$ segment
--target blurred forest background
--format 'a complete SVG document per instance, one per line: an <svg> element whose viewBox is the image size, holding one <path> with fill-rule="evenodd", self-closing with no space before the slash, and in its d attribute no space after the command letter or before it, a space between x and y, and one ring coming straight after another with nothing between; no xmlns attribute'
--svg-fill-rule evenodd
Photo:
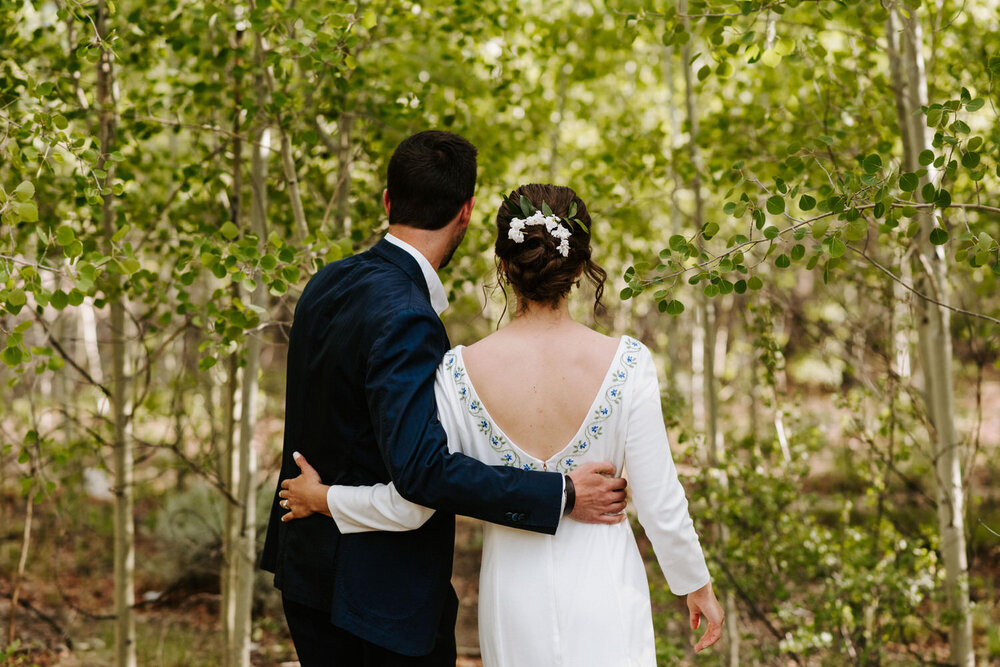
<svg viewBox="0 0 1000 667"><path fill-rule="evenodd" d="M585 294L577 298L578 315L606 333L637 335L658 354L668 430L729 623L723 643L696 657L683 603L669 593L653 559L648 559L662 665L1000 664L1000 310L998 246L1000 235L1000 4L995 0L448 0L157 0L1 0L0 13L0 662L12 665L279 665L295 661L274 590L255 564L281 447L285 346L297 294L320 265L366 249L386 230L380 199L388 156L402 138L425 127L459 131L481 150L477 207L464 248L444 274L453 304L444 316L453 344L471 342L497 327L504 300L493 288L492 221L501 193L526 181L574 186L593 213L596 254L611 276L607 311L593 320ZM461 519L456 566L463 664L476 664L475 595L481 528Z"/></svg>

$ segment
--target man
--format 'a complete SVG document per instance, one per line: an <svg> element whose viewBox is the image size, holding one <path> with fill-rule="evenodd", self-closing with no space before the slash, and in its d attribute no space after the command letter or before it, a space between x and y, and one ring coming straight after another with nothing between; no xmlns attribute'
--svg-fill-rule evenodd
<svg viewBox="0 0 1000 667"><path fill-rule="evenodd" d="M455 665L454 628L458 601L450 584L456 512L508 526L554 534L564 508L578 521L615 523L624 504L624 480L608 478L612 464L589 464L568 475L493 467L447 450L446 436L437 418L433 386L436 368L450 345L439 315L448 302L436 271L446 265L464 237L474 204L476 150L467 140L448 132L424 131L403 140L390 159L384 203L389 219L389 235L368 251L324 267L308 283L296 308L288 352L285 437L280 482L299 475L293 453L301 451L327 484L366 485L392 481L405 499L439 510L421 528L409 532L340 534L323 501L312 509L322 513L287 523L276 491L261 566L275 573L275 584L282 592L286 618L302 665Z"/></svg>

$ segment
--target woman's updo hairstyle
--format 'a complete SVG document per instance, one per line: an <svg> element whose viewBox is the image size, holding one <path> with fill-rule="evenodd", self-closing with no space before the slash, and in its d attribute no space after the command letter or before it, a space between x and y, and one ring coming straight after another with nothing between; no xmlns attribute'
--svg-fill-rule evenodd
<svg viewBox="0 0 1000 667"><path fill-rule="evenodd" d="M497 215L497 238L495 247L498 283L512 286L519 300L519 308L523 309L527 300L556 308L578 280L582 272L595 287L595 314L600 306L607 273L591 259L591 240L592 222L585 204L570 187L538 184L526 184L516 189L502 202ZM560 239L553 236L544 225L527 225L521 231L524 241L516 242L509 237L511 220L527 218L518 205L523 194L538 211L545 203L555 216L563 219L559 224L570 229L567 257L559 252ZM579 220L587 229L567 219L573 203L577 204L574 219Z"/></svg>

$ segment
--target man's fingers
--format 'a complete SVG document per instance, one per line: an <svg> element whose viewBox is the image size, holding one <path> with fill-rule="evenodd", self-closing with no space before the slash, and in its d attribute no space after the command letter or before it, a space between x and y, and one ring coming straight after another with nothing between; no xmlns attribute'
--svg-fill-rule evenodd
<svg viewBox="0 0 1000 667"><path fill-rule="evenodd" d="M593 517L592 523L612 525L619 523L625 519L627 515L621 514L599 514Z"/></svg>
<svg viewBox="0 0 1000 667"><path fill-rule="evenodd" d="M621 493L625 492L627 485L627 480L621 477L612 477L607 480L607 486L608 490L617 493L621 492Z"/></svg>
<svg viewBox="0 0 1000 667"><path fill-rule="evenodd" d="M286 479L282 481L280 485L282 489L287 489L289 488L291 483L291 479Z"/></svg>
<svg viewBox="0 0 1000 667"><path fill-rule="evenodd" d="M599 462L589 462L583 466L585 472L589 473L606 474L614 475L616 471L614 464L610 461L603 461Z"/></svg>
<svg viewBox="0 0 1000 667"><path fill-rule="evenodd" d="M700 620L701 616L700 612L691 611L690 616L690 624L693 631L698 628L700 624Z"/></svg>

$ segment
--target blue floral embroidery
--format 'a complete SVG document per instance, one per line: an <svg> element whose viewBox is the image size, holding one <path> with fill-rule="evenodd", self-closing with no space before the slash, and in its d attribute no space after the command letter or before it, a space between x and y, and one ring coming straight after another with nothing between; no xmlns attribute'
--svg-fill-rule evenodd
<svg viewBox="0 0 1000 667"><path fill-rule="evenodd" d="M615 407L621 403L623 396L623 386L626 382L630 371L638 364L638 353L641 348L641 343L630 337L624 337L624 349L617 363L610 373L611 385L605 392L606 402L599 403L590 422L585 426L584 437L577 441L567 454L556 463L556 470L563 472L570 472L578 466L578 459L590 450L592 444L602 436L603 430L601 423L608 420L611 416Z"/></svg>

